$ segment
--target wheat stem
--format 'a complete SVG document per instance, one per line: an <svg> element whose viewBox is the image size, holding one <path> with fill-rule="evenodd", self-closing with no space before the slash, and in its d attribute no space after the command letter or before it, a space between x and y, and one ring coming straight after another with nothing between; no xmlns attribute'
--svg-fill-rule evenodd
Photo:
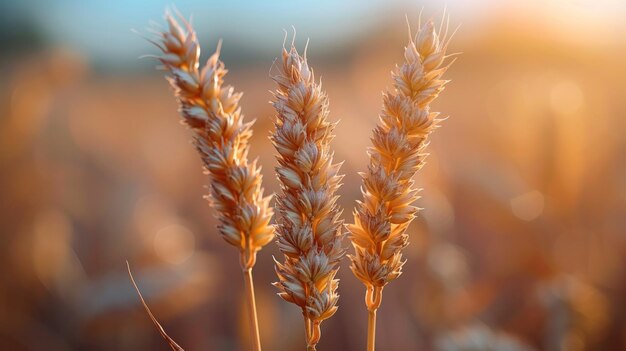
<svg viewBox="0 0 626 351"><path fill-rule="evenodd" d="M368 286L366 292L365 299L365 303L367 307L368 311L368 351L374 351L375 347L376 321L376 313L382 301L382 288L372 286Z"/></svg>
<svg viewBox="0 0 626 351"><path fill-rule="evenodd" d="M307 342L310 338L310 319L306 317L304 317L305 331L305 340L307 340Z"/></svg>
<svg viewBox="0 0 626 351"><path fill-rule="evenodd" d="M311 319L307 317L304 318L305 328L305 335L307 342L307 351L315 351L316 349L316 345L314 344L310 344L310 341L312 337L312 326Z"/></svg>
<svg viewBox="0 0 626 351"><path fill-rule="evenodd" d="M259 330L258 320L256 306L254 290L254 286L252 274L252 269L244 269L243 272L245 284L247 303L248 309L248 313L250 325L250 329L253 337L253 351L261 351L260 335Z"/></svg>
<svg viewBox="0 0 626 351"><path fill-rule="evenodd" d="M377 310L375 309L373 310L369 310L368 313L368 336L367 341L368 339L367 350L370 351L374 351L375 349L375 345L376 323L376 314Z"/></svg>

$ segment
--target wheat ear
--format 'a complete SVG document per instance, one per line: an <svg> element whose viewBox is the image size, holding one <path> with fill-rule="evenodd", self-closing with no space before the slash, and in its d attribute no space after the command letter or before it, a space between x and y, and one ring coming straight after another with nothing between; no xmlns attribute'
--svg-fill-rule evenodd
<svg viewBox="0 0 626 351"><path fill-rule="evenodd" d="M238 249L240 253L240 263L244 276L255 350L261 350L256 311L252 275L252 269L255 263L257 251L272 240L274 236L274 229L269 223L273 213L269 205L270 197L263 197L262 177L255 161L250 163L247 158L249 147L248 142L252 134L251 127L253 122L244 123L239 104L242 93L235 93L232 87L224 85L223 77L227 72L219 58L219 49L211 56L203 67L199 68L200 47L195 32L189 23L181 17L181 24L169 14L166 14L168 29L159 33L159 40L153 42L164 52L159 58L165 70L169 72L168 80L173 88L179 104L179 110L184 122L192 131L194 144L200 155L209 178L209 201L217 211L219 220L218 230L224 240Z"/></svg>
<svg viewBox="0 0 626 351"><path fill-rule="evenodd" d="M415 38L411 38L405 49L405 62L392 73L395 91L384 94L380 121L374 130L372 139L373 147L369 148L370 163L366 172L361 174L363 181L362 191L363 199L359 201L354 213L354 223L347 226L355 252L350 256L352 272L366 285L365 301L368 311L368 351L374 351L375 337L376 312L382 302L382 292L385 285L399 276L404 263L401 251L408 243L408 236L405 231L419 209L411 205L418 197L418 189L414 188L412 177L424 164L424 150L428 136L437 126L439 113L430 111L429 104L443 89L447 81L440 79L450 65L442 66L446 58L447 39L440 40L434 28L434 22L430 21L419 28Z"/></svg>
<svg viewBox="0 0 626 351"><path fill-rule="evenodd" d="M338 281L335 277L338 263L345 253L341 244L343 222L339 219L341 212L336 203L338 197L335 193L339 186L342 177L339 173L340 164L334 163L330 145L334 125L328 121L328 98L321 88L321 84L316 83L312 69L308 65L305 55L300 56L293 46L288 51L283 48L282 61L276 65L278 72L271 76L278 86L274 94L273 105L277 113L274 132L271 138L278 153L277 158L279 165L276 169L282 190L277 197L277 243L285 258L284 263L276 262L276 271L280 281L273 284L280 290L279 295L285 300L299 306L304 316L307 350L314 350L321 336L320 323L336 313L338 297L337 291Z"/></svg>

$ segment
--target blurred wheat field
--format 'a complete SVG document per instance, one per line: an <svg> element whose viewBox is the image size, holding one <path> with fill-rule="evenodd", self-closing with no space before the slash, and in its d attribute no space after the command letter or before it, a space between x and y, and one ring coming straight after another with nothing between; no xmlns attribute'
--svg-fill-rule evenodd
<svg viewBox="0 0 626 351"><path fill-rule="evenodd" d="M387 350L586 350L626 350L626 132L626 66L625 7L620 1L495 2L480 1L469 11L465 2L448 3L453 23L463 23L450 48L464 53L447 74L452 82L433 107L449 116L429 147L430 157L415 182L424 189L417 204L424 209L411 226L403 278L388 287L378 317L377 342ZM172 94L151 60L137 60L138 53L151 52L129 30L159 19L165 4L114 5L108 18L96 6L60 1L0 4L4 16L15 15L1 23L0 94L0 224L0 340L6 350L164 350L168 349L145 315L124 269L128 259L146 299L166 329L186 350L246 350L249 344L243 290L236 256L217 234L214 213L202 198L206 181L186 130L181 128ZM250 156L259 158L268 195L279 190L269 132L273 129L269 69L280 52L284 28L296 27L299 49L309 36L309 59L329 96L331 120L340 120L332 143L336 160L343 160L344 185L338 191L346 220L360 195L358 171L365 169L371 133L382 105L381 90L391 86L390 72L401 59L407 35L404 14L415 20L422 4L435 18L442 12L439 3L379 5L355 10L357 3L288 6L278 16L276 2L248 6L259 13L242 12L240 5L177 3L183 13L193 13L205 52L223 37L222 57L230 71L225 80L245 93L241 104L247 119L256 118ZM267 350L300 350L303 333L300 313L275 295L272 257L280 254L272 243L258 255L255 276L262 342ZM319 350L364 350L367 324L362 287L342 262L339 311L324 324ZM109 30L86 46L80 32L62 32L74 21L84 25L85 18L93 21L83 35ZM218 7L232 23L217 20L211 6ZM115 42L115 38L129 36L129 42ZM44 30L57 23L59 32Z"/></svg>

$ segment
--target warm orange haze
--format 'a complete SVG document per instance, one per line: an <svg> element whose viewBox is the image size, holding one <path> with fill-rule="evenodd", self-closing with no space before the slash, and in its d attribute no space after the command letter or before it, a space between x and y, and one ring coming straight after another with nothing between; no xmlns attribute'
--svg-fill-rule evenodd
<svg viewBox="0 0 626 351"><path fill-rule="evenodd" d="M414 36L416 54L412 54L406 22L414 35L431 18L444 46L444 5L437 2L248 2L179 1L175 5L196 31L200 55L161 41L178 57L164 72L155 70L160 61L138 56L163 54L143 38L169 29L162 15L171 2L130 1L125 4L38 0L2 3L0 27L0 247L0 340L5 350L169 350L169 346L151 323L127 275L126 260L147 303L169 335L185 350L253 350L256 341L249 303L254 290L262 350L367 350L374 315L376 349L397 351L516 350L626 350L626 99L626 22L626 5L618 1L452 1L447 4L448 36L461 25L444 52L461 55L440 77L446 88L435 98L408 92L416 107L402 103L404 72L415 78L411 62L434 69L423 61L430 40ZM299 145L290 142L297 129L309 132ZM177 77L169 88L165 75ZM292 25L297 32L291 52ZM438 64L445 68L456 56Z"/></svg>

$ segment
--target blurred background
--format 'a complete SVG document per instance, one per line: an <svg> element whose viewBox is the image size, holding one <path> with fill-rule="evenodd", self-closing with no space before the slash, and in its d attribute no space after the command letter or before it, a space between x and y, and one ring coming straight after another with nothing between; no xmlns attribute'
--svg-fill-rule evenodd
<svg viewBox="0 0 626 351"><path fill-rule="evenodd" d="M213 211L202 198L206 181L188 132L179 122L175 99L154 60L137 58L158 51L130 29L144 32L152 20L162 24L164 8L173 5L194 21L206 59L223 38L222 57L230 71L225 80L245 93L242 104L246 117L257 119L251 152L263 166L266 193L277 191L274 151L267 137L272 127L270 66L281 50L285 29L297 28L296 42L301 50L309 37L308 58L330 96L332 120L340 120L333 145L346 177L340 193L347 221L359 194L358 172L367 167L366 149L381 106L381 90L391 87L390 71L400 62L407 37L405 13L415 29L421 7L425 18L441 19L445 3L437 1L317 2L251 1L165 1L26 0L0 2L0 345L6 350L168 350L143 310L126 273L127 259L148 302L170 335L187 350L248 350L249 342L237 253L217 236ZM626 2L616 0L446 1L452 28L461 25L450 50L464 53L447 74L452 82L432 107L450 117L432 137L428 161L416 180L424 189L418 205L424 209L411 226L404 275L386 288L376 339L381 350L507 350L626 350ZM300 310L275 296L272 255L280 255L274 244L260 252L254 274L264 350L303 350L304 338ZM347 260L340 271L340 308L335 316L324 323L319 350L364 350L367 321L363 287L349 271Z"/></svg>

